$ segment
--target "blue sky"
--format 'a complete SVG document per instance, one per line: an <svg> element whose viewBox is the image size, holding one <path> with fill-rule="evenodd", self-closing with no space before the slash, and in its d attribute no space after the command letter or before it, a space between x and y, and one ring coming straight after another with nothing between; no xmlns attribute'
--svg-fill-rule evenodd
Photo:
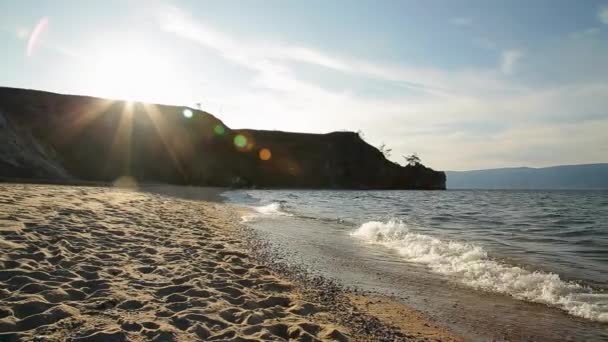
<svg viewBox="0 0 608 342"><path fill-rule="evenodd" d="M385 143L394 149L392 159L399 162L402 155L417 152L426 164L437 169L456 170L525 165L534 166L608 161L608 1L388 1L169 1L112 0L101 2L68 0L44 1L0 1L0 58L0 85L192 106L201 101L203 108L221 117L229 126L315 132L338 130L362 130L366 140L376 146Z"/></svg>

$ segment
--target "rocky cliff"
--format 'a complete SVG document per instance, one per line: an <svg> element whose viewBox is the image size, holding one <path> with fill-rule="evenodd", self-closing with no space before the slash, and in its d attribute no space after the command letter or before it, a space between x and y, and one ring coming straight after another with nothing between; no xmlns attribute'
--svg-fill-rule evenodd
<svg viewBox="0 0 608 342"><path fill-rule="evenodd" d="M352 132L336 132L325 134L311 134L241 129L231 129L213 115L190 108L118 101L83 96L63 95L24 89L0 88L0 177L58 181L74 179L94 181L113 181L123 176L129 176L141 182L227 186L372 189L445 189L445 173L434 171L421 165L402 167L385 159L382 153Z"/></svg>

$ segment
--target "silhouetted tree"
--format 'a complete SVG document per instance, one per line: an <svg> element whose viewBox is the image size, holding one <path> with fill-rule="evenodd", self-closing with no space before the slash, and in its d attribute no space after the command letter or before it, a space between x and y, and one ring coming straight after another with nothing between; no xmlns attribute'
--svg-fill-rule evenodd
<svg viewBox="0 0 608 342"><path fill-rule="evenodd" d="M391 156L392 152L392 149L387 147L385 143L382 143L378 148L378 149L387 159Z"/></svg>
<svg viewBox="0 0 608 342"><path fill-rule="evenodd" d="M411 166L415 166L419 164L421 164L421 160L417 154L418 153L414 153L410 155L405 155L402 157L406 160L406 164Z"/></svg>

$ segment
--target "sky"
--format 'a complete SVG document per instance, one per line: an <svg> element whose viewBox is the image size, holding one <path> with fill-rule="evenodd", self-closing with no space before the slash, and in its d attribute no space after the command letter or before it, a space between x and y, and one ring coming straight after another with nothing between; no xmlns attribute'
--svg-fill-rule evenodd
<svg viewBox="0 0 608 342"><path fill-rule="evenodd" d="M552 165L608 162L608 0L421 1L267 0L231 1L112 0L100 1L60 0L0 0L0 86L16 87L195 107L198 102L203 109L218 116L231 128L250 128L322 133L339 130L361 131L365 140L376 147L383 144L392 149L391 160L403 163L402 156L417 152L425 165L441 170L461 170L519 166L543 167Z"/></svg>

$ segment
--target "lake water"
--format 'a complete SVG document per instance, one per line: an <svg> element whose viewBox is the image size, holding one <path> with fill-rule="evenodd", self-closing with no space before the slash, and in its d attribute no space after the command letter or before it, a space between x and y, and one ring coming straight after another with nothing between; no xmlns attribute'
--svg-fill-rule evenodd
<svg viewBox="0 0 608 342"><path fill-rule="evenodd" d="M391 294L471 339L554 339L593 340L608 339L608 191L316 191L294 190L244 190L224 193L228 202L249 207L252 211L242 219L270 241L290 260L343 283L384 294Z"/></svg>

